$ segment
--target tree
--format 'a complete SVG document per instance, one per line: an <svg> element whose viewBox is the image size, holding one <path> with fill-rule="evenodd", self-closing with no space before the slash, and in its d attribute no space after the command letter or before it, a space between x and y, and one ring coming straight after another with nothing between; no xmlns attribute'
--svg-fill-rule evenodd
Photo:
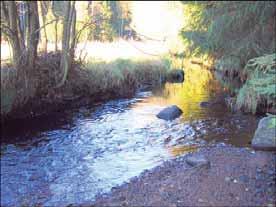
<svg viewBox="0 0 276 207"><path fill-rule="evenodd" d="M47 20L46 21L47 17L47 14L49 9L50 3L49 1L40 1L40 7L42 19L43 25L45 25ZM48 42L46 27L43 28L44 33L44 37L42 39L41 37L43 44L43 48L45 52L47 52L47 48Z"/></svg>
<svg viewBox="0 0 276 207"><path fill-rule="evenodd" d="M27 50L27 62L29 67L30 67L34 66L34 62L37 56L37 51L39 40L40 33L39 30L39 25L38 10L38 6L37 1L26 1L27 5L28 23Z"/></svg>
<svg viewBox="0 0 276 207"><path fill-rule="evenodd" d="M7 37L12 47L13 57L12 57L14 65L17 67L21 64L23 53L23 49L24 49L22 44L23 40L20 38L19 31L19 21L17 7L15 2L13 1L1 1L1 30Z"/></svg>
<svg viewBox="0 0 276 207"><path fill-rule="evenodd" d="M244 66L249 59L259 56L265 53L272 53L275 49L275 25L275 17L276 13L275 6L275 2L271 1L242 2L228 1L211 1L209 2L184 2L184 9L187 25L185 25L182 31L182 36L185 41L186 42L190 52L196 54L208 53L219 59L225 56L234 56L242 60L242 66Z"/></svg>
<svg viewBox="0 0 276 207"><path fill-rule="evenodd" d="M61 82L56 86L59 87L63 86L66 80L68 72L71 66L71 62L74 58L75 38L76 15L75 2L76 1L66 1L64 2L65 6L65 15L63 19L63 25L62 46L61 59L60 68L62 72L63 70L63 74Z"/></svg>
<svg viewBox="0 0 276 207"><path fill-rule="evenodd" d="M23 2L7 1L1 1L1 30L7 37L12 46L13 60L14 65L19 68L19 66L25 64L29 67L26 68L33 68L35 60L37 56L37 48L39 40L39 27L38 10L37 1L30 1L26 2L26 10L25 14L23 14L25 18L21 18L21 22L18 13L18 4ZM26 44L25 39L27 39ZM24 20L28 20L25 22ZM24 27L21 26L24 25ZM27 38L24 37L27 36Z"/></svg>

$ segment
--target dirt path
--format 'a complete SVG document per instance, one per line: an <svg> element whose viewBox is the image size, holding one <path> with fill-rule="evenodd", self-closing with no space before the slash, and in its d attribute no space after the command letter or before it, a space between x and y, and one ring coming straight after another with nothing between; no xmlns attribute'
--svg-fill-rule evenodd
<svg viewBox="0 0 276 207"><path fill-rule="evenodd" d="M274 152L266 152L254 151L244 148L236 148L228 146L216 146L202 149L194 153L180 157L174 160L166 162L161 167L157 167L150 171L146 171L139 177L135 177L128 183L113 189L109 194L98 196L92 206L275 206L276 197L275 172L275 165L276 157ZM198 155L204 155L211 163L211 167L191 167L186 162L187 156Z"/></svg>

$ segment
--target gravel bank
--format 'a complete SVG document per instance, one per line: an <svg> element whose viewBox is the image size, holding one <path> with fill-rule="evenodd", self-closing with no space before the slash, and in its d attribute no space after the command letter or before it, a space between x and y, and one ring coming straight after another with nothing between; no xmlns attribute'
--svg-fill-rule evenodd
<svg viewBox="0 0 276 207"><path fill-rule="evenodd" d="M161 166L157 167L150 171L145 171L141 176L131 179L129 183L126 183L121 186L114 188L109 194L99 195L95 202L86 205L89 206L183 206L275 206L276 200L275 169L276 159L275 152L270 152L254 151L251 149L218 145L220 146L202 148L196 152L166 162ZM204 156L211 163L210 167L206 166L202 166L192 167L186 163L187 156L197 155Z"/></svg>

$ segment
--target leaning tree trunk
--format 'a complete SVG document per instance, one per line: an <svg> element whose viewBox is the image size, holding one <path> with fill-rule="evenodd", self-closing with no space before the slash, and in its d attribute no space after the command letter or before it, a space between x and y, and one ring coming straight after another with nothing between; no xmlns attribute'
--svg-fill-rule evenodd
<svg viewBox="0 0 276 207"><path fill-rule="evenodd" d="M31 68L35 65L34 64L35 60L37 56L37 51L39 40L39 27L38 8L37 1L27 1L28 9L28 23L29 23L28 27L28 31L27 46L28 46L27 53L27 63L30 69Z"/></svg>
<svg viewBox="0 0 276 207"><path fill-rule="evenodd" d="M70 69L71 65L71 61L74 57L74 54L72 54L71 46L74 44L75 35L70 33L75 31L76 17L74 17L76 12L75 7L75 1L69 1L64 3L66 3L66 9L65 16L63 20L63 27L62 44L62 48L61 59L60 68L62 72L63 70L63 75L62 79L60 83L58 83L57 87L59 87L63 86L67 78L68 70Z"/></svg>

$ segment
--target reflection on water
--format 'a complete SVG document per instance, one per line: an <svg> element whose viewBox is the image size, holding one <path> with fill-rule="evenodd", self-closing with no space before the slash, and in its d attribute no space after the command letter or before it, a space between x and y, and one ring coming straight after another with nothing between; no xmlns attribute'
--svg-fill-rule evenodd
<svg viewBox="0 0 276 207"><path fill-rule="evenodd" d="M216 94L220 93L222 89L220 87L218 81L214 80L213 75L210 71L201 69L190 69L185 71L185 81L181 84L166 84L163 90L159 91L155 91L155 96L150 97L147 101L149 104L156 105L156 104L165 106L169 104L175 104L182 109L183 113L182 118L184 120L195 120L201 118L205 118L208 114L209 111L203 108L198 104L203 101L207 101L213 98Z"/></svg>
<svg viewBox="0 0 276 207"><path fill-rule="evenodd" d="M93 200L96 194L107 192L113 187L127 181L131 178L138 175L143 171L159 165L165 160L193 151L202 146L215 142L225 142L240 146L248 146L256 125L255 117L232 114L226 111L225 107L218 105L214 108L200 108L199 103L213 98L216 94L222 92L218 84L207 70L188 70L185 75L185 82L179 85L173 84L168 84L161 90L139 93L133 99L122 99L110 101L101 105L86 107L75 110L68 111L41 119L16 123L11 128L5 128L1 138L5 141L1 146L1 206L39 205L50 206L65 206L71 204L82 204ZM181 117L172 121L160 120L155 116L161 109L170 104L177 104L184 112Z"/></svg>

